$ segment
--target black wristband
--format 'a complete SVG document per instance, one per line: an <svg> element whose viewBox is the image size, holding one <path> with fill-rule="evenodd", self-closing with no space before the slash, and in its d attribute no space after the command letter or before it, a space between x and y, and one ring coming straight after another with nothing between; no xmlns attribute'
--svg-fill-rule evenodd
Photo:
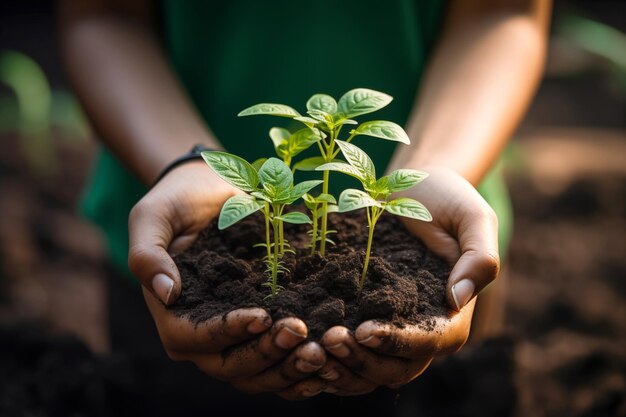
<svg viewBox="0 0 626 417"><path fill-rule="evenodd" d="M157 184L160 180L172 170L180 165L189 161L199 160L203 159L201 153L204 151L213 151L217 150L200 144L196 144L189 152L181 156L173 161L164 168L159 175L155 181L153 185Z"/></svg>

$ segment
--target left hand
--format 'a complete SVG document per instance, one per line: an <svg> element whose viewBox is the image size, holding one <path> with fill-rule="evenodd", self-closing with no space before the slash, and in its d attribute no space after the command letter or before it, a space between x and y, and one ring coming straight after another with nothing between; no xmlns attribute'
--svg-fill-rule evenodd
<svg viewBox="0 0 626 417"><path fill-rule="evenodd" d="M403 196L414 198L423 203L433 215L433 221L429 223L407 220L406 225L408 229L422 239L430 249L454 266L450 275L446 295L451 308L449 316L438 318L434 329L429 332L413 324L400 329L392 325L369 321L362 323L353 334L345 327L337 326L328 330L323 337L322 343L331 356L316 376L294 385L280 395L292 399L306 398L322 391L342 395L357 395L367 393L382 385L397 388L409 382L421 374L429 365L435 356L455 352L464 345L469 335L476 295L498 276L499 262L497 238L497 220L493 211L472 186L456 173L445 168L434 167L426 170L430 175L426 180L415 187L404 192Z"/></svg>

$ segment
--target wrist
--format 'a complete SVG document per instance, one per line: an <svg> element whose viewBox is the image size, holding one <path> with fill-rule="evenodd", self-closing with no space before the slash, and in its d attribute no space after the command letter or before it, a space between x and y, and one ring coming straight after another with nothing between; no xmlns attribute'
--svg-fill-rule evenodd
<svg viewBox="0 0 626 417"><path fill-rule="evenodd" d="M181 155L166 165L161 171L154 182L153 186L156 184L164 177L173 170L179 166L196 162L203 162L202 152L207 151L213 151L218 150L201 144L195 144L189 151Z"/></svg>

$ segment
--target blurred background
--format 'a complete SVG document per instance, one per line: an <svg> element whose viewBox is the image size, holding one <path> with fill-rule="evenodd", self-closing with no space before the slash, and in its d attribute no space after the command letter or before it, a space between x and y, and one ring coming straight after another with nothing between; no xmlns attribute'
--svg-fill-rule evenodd
<svg viewBox="0 0 626 417"><path fill-rule="evenodd" d="M509 277L506 335L464 348L459 354L437 361L428 372L400 393L405 396L418 396L420 406L399 401L395 414L410 416L626 416L626 7L624 1L556 0L546 75L533 104L507 152L505 165L516 214L515 234L507 261ZM95 147L93 135L61 72L55 30L54 1L8 0L0 2L0 415L110 415L110 403L132 397L133 384L142 379L142 369L121 353L109 354L106 324L105 257L99 233L77 215L77 205ZM450 388L458 395L454 403L449 401Z"/></svg>

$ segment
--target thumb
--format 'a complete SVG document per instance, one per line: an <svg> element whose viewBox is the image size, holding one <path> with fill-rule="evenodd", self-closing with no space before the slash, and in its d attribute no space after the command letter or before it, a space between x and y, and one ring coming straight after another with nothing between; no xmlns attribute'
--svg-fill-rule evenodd
<svg viewBox="0 0 626 417"><path fill-rule="evenodd" d="M485 207L480 210L478 214L474 212L460 222L457 234L461 255L453 268L448 282L447 297L449 303L455 310L459 311L486 286L498 277L500 266L500 261L498 249L498 229L497 218L493 210L484 203Z"/></svg>
<svg viewBox="0 0 626 417"><path fill-rule="evenodd" d="M132 209L129 218L129 249L128 264L131 271L143 286L166 305L170 304L178 298L181 290L181 283L179 271L167 250L172 240L174 232L171 223L168 219L167 213L160 213L165 205L161 204L152 204L144 198Z"/></svg>

